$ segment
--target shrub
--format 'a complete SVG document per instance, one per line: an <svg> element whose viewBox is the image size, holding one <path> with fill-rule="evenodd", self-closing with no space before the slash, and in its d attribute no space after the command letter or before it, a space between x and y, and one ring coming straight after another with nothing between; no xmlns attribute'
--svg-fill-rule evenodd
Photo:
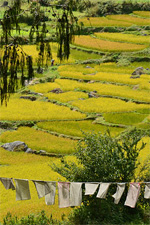
<svg viewBox="0 0 150 225"><path fill-rule="evenodd" d="M76 155L78 164L68 162L64 159L61 166L54 165L53 167L57 172L66 177L69 181L80 182L129 182L135 179L134 176L135 170L137 167L137 159L140 152L144 147L145 145L143 142L139 147L138 144L143 136L141 132L135 129L125 134L120 140L113 138L107 134L103 135L99 133L98 134L94 133L90 134L86 133L84 135L84 139L78 143L75 155ZM109 191L107 199L97 199L95 195L91 196L83 196L83 205L75 210L71 218L72 222L76 224L110 224L111 220L111 224L127 224L135 220L140 221L143 217L143 213L142 206L139 201L139 203L134 210L124 206L125 192L119 204L115 205L112 201L111 195L115 190L113 185L110 185Z"/></svg>

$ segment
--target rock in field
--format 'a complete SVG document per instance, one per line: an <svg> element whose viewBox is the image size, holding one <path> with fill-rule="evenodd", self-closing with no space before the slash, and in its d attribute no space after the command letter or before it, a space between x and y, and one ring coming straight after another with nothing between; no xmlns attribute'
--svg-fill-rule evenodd
<svg viewBox="0 0 150 225"><path fill-rule="evenodd" d="M10 151L16 152L19 151L25 151L29 148L28 147L24 142L18 141L13 141L15 142L7 143L1 146L2 147L7 150Z"/></svg>

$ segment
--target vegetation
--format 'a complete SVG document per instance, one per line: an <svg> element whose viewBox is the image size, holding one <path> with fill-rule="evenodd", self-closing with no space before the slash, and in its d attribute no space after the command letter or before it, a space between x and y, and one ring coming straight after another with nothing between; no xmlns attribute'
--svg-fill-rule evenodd
<svg viewBox="0 0 150 225"><path fill-rule="evenodd" d="M137 159L140 152L144 147L146 145L143 143L139 146L137 146L143 135L138 131L134 130L129 133L123 136L123 138L119 140L113 138L107 134L103 135L99 133L94 133L90 134L86 133L84 135L84 139L79 142L75 155L76 155L78 164L76 163L71 163L64 159L61 166L54 165L55 172L56 171L71 181L100 182L130 182L131 180L135 180L134 176L137 165ZM109 192L106 199L100 199L96 198L96 193L92 196L83 196L83 205L75 210L71 218L72 223L79 224L105 224L110 222L110 219L112 224L117 224L121 222L122 224L126 224L144 219L143 211L141 202L139 201L136 209L130 209L124 206L125 195L122 197L121 202L117 205L113 204L111 195L115 192L115 188L113 184L109 188Z"/></svg>
<svg viewBox="0 0 150 225"><path fill-rule="evenodd" d="M104 32L106 33L95 33L96 36L103 39L115 41L120 42L126 42L140 44L149 44L150 42L149 37L147 36L140 36L132 34L126 34L114 33L116 34L109 32L110 33Z"/></svg>
<svg viewBox="0 0 150 225"><path fill-rule="evenodd" d="M143 45L139 45L127 43L121 43L109 41L97 39L93 37L89 36L84 36L80 35L82 36L76 36L74 40L74 44L77 45L92 49L95 49L101 51L117 52L121 52L124 51L126 52L131 51L129 52L138 51L146 48L149 46Z"/></svg>
<svg viewBox="0 0 150 225"><path fill-rule="evenodd" d="M123 129L125 128L109 127L104 125L93 123L95 122L90 120L86 120L84 121L63 121L41 122L37 123L37 125L38 127L43 129L46 130L59 133L59 134L72 135L70 136L82 137L84 136L83 132L92 132L92 131L96 132L100 132L105 133L108 129L112 136L116 136L125 130Z"/></svg>
<svg viewBox="0 0 150 225"><path fill-rule="evenodd" d="M149 105L140 104L138 105L134 103L130 102L126 102L119 99L107 98L100 97L102 98L98 98L92 99L92 98L82 101L84 100L77 100L72 103L73 106L78 107L81 111L86 112L95 112L99 113L114 112L127 112L134 111L138 109L147 108L149 108Z"/></svg>
<svg viewBox="0 0 150 225"><path fill-rule="evenodd" d="M1 106L1 120L17 121L26 120L37 120L35 121L44 120L66 120L73 119L73 120L77 119L81 119L85 118L85 115L80 113L81 112L72 111L68 108L64 106L59 106L55 104L49 103L51 102L37 101L31 101L23 99L18 99L13 98L15 99L10 99L9 104L7 107L7 109L5 106ZM61 109L61 114L60 112Z"/></svg>
<svg viewBox="0 0 150 225"><path fill-rule="evenodd" d="M0 154L1 158L0 163L3 162L0 171L0 177L9 177L33 180L31 179L50 181L48 180L57 181L65 181L65 178L60 175L52 170L49 166L50 165L57 161L58 163L58 158L53 157L41 156L33 154L29 154L22 152L11 152L7 151L0 147ZM58 197L56 194L56 200L55 205L48 207L45 203L45 199L43 198L39 199L33 182L29 181L31 196L31 200L27 201L19 201L19 202L15 200L16 195L14 191L5 189L0 181L1 195L1 203L2 201L1 208L0 218L1 224L4 218L9 211L13 217L19 217L17 218L28 216L29 214L33 214L37 215L39 213L44 210L48 216L53 215L53 219L61 220L63 214L68 215L71 210L70 208L58 209ZM7 222L9 225L11 224Z"/></svg>
<svg viewBox="0 0 150 225"><path fill-rule="evenodd" d="M31 149L38 150L44 150L50 153L63 154L71 154L76 145L76 142L72 140L66 138L58 137L42 131L38 131L32 128L26 127L19 127L17 131L13 131L13 132L8 131L6 132L1 135L1 142L5 143L8 142L12 142L16 140L19 140L25 142Z"/></svg>
<svg viewBox="0 0 150 225"><path fill-rule="evenodd" d="M150 61L149 34L150 36L149 15L150 3L146 0L128 1L119 0L113 1L109 0L71 1L37 1L17 0L8 0L8 6L3 7L4 1L0 0L0 33L1 37L0 50L0 81L1 99L4 104L0 106L0 144L13 141L24 141L31 149L36 150L35 155L23 152L9 152L0 147L0 176L24 179L29 179L30 188L32 199L28 201L15 201L15 192L5 189L0 182L1 196L1 204L0 223L9 224L62 224L66 225L81 224L125 224L129 225L138 224L148 224L149 214L149 202L142 198L145 185L141 184L141 194L135 210L124 206L128 185L119 205L114 204L111 195L116 191L116 185L112 184L106 199L98 199L93 196L84 196L84 190L82 207L74 208L58 209L58 197L56 193L56 204L49 207L44 203L44 198L39 199L31 179L59 181L113 181L118 182L129 181L149 181L150 175L149 166L150 158L149 153L150 139L149 135L150 127L150 97L149 93ZM139 67L143 67L141 75L131 75ZM56 61L50 66L52 57ZM78 44L69 45L77 40ZM53 171L52 167L56 169L59 173ZM13 96L11 92L17 92ZM42 153L41 149L47 151ZM80 36L77 35L80 30ZM18 12L19 16L15 16Z"/></svg>

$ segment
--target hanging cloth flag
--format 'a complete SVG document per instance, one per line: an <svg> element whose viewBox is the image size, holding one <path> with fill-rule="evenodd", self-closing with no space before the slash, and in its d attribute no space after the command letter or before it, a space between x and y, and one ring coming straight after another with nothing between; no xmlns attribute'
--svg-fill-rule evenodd
<svg viewBox="0 0 150 225"><path fill-rule="evenodd" d="M70 183L68 182L58 182L58 196L59 208L63 208L71 206L70 205Z"/></svg>
<svg viewBox="0 0 150 225"><path fill-rule="evenodd" d="M118 204L125 189L125 183L117 183L117 189L115 194L111 196L114 198L114 203L117 204Z"/></svg>
<svg viewBox="0 0 150 225"><path fill-rule="evenodd" d="M111 183L101 183L99 189L99 190L96 197L99 198L106 198L106 197L108 190L109 187Z"/></svg>
<svg viewBox="0 0 150 225"><path fill-rule="evenodd" d="M27 200L31 199L29 187L29 183L28 180L24 179L14 179L16 184L16 200Z"/></svg>
<svg viewBox="0 0 150 225"><path fill-rule="evenodd" d="M0 178L0 180L4 186L6 190L10 189L15 190L15 186L14 186L12 178Z"/></svg>
<svg viewBox="0 0 150 225"><path fill-rule="evenodd" d="M100 184L89 183L85 183L85 195L93 195L97 189L99 185Z"/></svg>
<svg viewBox="0 0 150 225"><path fill-rule="evenodd" d="M47 182L47 184L49 188L50 191L48 195L47 193L45 196L45 201L46 205L53 205L55 202L56 186L56 182Z"/></svg>
<svg viewBox="0 0 150 225"><path fill-rule="evenodd" d="M136 203L138 199L140 192L140 183L130 183L130 186L128 191L126 200L124 205L128 206L132 208L135 208Z"/></svg>
<svg viewBox="0 0 150 225"><path fill-rule="evenodd" d="M80 206L82 201L82 183L76 183L72 182L71 184L70 182L70 206Z"/></svg>
<svg viewBox="0 0 150 225"><path fill-rule="evenodd" d="M36 188L37 192L39 198L41 198L50 193L51 191L49 187L48 182L44 181L32 180Z"/></svg>
<svg viewBox="0 0 150 225"><path fill-rule="evenodd" d="M146 199L150 199L150 182L146 184L145 187L144 198Z"/></svg>

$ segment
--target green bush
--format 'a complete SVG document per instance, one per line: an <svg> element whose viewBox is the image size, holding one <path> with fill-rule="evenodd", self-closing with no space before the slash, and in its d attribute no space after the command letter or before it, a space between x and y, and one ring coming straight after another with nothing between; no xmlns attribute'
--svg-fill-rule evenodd
<svg viewBox="0 0 150 225"><path fill-rule="evenodd" d="M69 181L82 182L130 182L136 179L134 177L135 170L138 166L137 159L140 151L144 148L145 144L143 143L139 147L139 142L144 134L140 130L133 129L128 133L124 134L120 139L113 138L108 134L102 135L101 133L95 134L97 133L85 133L83 140L79 141L77 149L75 154L77 159L77 164L73 162L67 162L64 158L62 161L62 166L53 166L54 170L66 177ZM96 193L92 196L83 196L83 205L79 208L75 209L72 215L70 217L71 224L128 224L132 222L140 224L143 218L143 210L145 203L139 200L137 205L134 209L124 206L127 190L126 190L121 199L120 203L117 205L114 204L111 196L115 191L116 187L112 184L109 189L109 193L107 195L107 199L96 199Z"/></svg>
<svg viewBox="0 0 150 225"><path fill-rule="evenodd" d="M23 217L20 219L15 216L13 217L9 212L3 220L3 225L51 225L53 224L58 225L63 224L63 223L53 219L51 214L50 218L49 216L48 218L44 211L41 211L40 213L36 215L32 214L28 215L28 217Z"/></svg>

